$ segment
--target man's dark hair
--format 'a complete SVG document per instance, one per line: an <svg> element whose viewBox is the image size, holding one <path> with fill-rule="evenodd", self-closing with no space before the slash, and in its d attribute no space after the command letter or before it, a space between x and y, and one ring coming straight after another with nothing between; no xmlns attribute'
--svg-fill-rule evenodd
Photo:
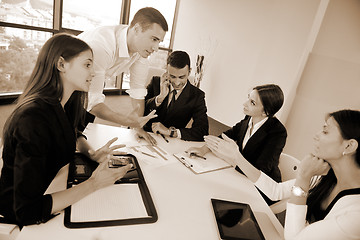
<svg viewBox="0 0 360 240"><path fill-rule="evenodd" d="M173 51L169 56L167 60L167 64L168 64L173 67L180 69L184 68L187 64L190 70L190 58L188 54L186 52L182 51Z"/></svg>

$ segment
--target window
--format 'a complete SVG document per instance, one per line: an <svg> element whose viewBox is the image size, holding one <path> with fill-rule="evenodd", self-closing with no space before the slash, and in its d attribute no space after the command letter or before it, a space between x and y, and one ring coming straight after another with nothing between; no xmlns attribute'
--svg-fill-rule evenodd
<svg viewBox="0 0 360 240"><path fill-rule="evenodd" d="M35 4L36 1L23 1L9 1L0 1L0 21L7 23L11 23L9 27L0 25L0 94L18 93L22 91L33 69L39 50L46 40L52 36L52 32L31 30L29 26L52 29L53 17L53 4L52 0L43 0L41 4ZM11 27L11 24L15 26L24 26L23 28Z"/></svg>
<svg viewBox="0 0 360 240"><path fill-rule="evenodd" d="M78 34L85 30L91 29L98 26L111 25L122 23L128 24L137 10L143 7L150 6L159 10L165 17L168 23L169 29L164 40L160 45L160 50L149 57L150 65L165 68L168 52L171 51L172 41L171 34L177 0L105 0L99 1L75 0L0 0L0 97L11 95L18 95L23 89L33 69L39 51L45 41L51 37L54 33L63 32L69 32L74 34ZM105 89L115 89L128 88L128 80L120 81L121 77L115 77L106 82Z"/></svg>
<svg viewBox="0 0 360 240"><path fill-rule="evenodd" d="M47 28L53 28L53 0L39 0L35 1L21 0L2 0L0 3L0 20L4 22L32 26Z"/></svg>
<svg viewBox="0 0 360 240"><path fill-rule="evenodd" d="M95 28L95 27L109 25L116 25L120 23L120 18L122 6L122 0L103 0L99 1L79 0L63 0L62 27L77 30L83 31Z"/></svg>
<svg viewBox="0 0 360 240"><path fill-rule="evenodd" d="M176 0L131 0L130 13L130 18L129 16L130 22L133 18L133 17L138 10L145 7L152 7L160 11L164 16L168 24L169 29L164 38L164 40L160 45L161 47L166 48L170 48L171 34L174 17L176 4Z"/></svg>
<svg viewBox="0 0 360 240"><path fill-rule="evenodd" d="M51 33L23 29L11 28L3 28L1 39L0 60L0 88L2 93L21 92L24 88L27 81L32 71L36 61L36 59L40 49L46 40L51 37Z"/></svg>

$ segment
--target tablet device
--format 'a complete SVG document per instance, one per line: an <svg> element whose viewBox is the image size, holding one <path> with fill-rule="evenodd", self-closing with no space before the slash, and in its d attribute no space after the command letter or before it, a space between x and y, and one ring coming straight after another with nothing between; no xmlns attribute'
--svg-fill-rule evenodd
<svg viewBox="0 0 360 240"><path fill-rule="evenodd" d="M260 228L249 205L244 203L233 202L217 199L211 199L212 204L218 228L221 239L228 240L265 240Z"/></svg>

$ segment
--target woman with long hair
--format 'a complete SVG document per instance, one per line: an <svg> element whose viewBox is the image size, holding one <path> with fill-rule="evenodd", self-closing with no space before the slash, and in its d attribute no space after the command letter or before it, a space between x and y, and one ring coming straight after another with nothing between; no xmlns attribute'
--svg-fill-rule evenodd
<svg viewBox="0 0 360 240"><path fill-rule="evenodd" d="M113 139L104 146L96 151L92 150L86 142L86 137L76 130L85 115L87 93L94 73L93 66L93 56L91 48L83 41L69 34L57 34L48 40L40 51L33 71L23 93L19 98L16 107L4 125L3 138L3 167L0 180L0 214L5 222L15 223L21 226L37 223L45 222L58 212L98 189L112 184L124 175L131 166L110 170L107 166L107 160L120 145L109 147L117 139ZM44 193L60 169L73 159L76 148L100 164L89 179L75 187L50 194Z"/></svg>
<svg viewBox="0 0 360 240"><path fill-rule="evenodd" d="M341 110L329 114L321 131L314 136L314 150L301 161L296 179L281 183L277 183L246 161L235 148L236 143L225 135L223 139L212 137L206 137L206 144L215 154L240 167L251 181L270 198L274 200L290 198L287 206L285 224L285 239L360 239L360 230L358 221L360 217L360 152L359 148L360 138L360 111L352 110Z"/></svg>

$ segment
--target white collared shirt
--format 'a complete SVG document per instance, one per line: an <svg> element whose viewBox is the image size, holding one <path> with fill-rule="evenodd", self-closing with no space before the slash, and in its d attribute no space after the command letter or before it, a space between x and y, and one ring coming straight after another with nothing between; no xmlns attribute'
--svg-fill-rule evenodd
<svg viewBox="0 0 360 240"><path fill-rule="evenodd" d="M139 99L144 99L147 92L146 87L148 79L148 59L141 57L139 53L135 53L130 57L127 44L127 37L128 25L118 25L116 26L109 26L99 27L90 31L86 31L79 35L79 38L83 40L92 48L94 57L94 67L95 75L92 81L89 91L89 103L88 110L90 110L97 104L104 102L105 97L102 92L103 92L105 80L115 76L117 76L124 72L126 73L130 72L130 90L127 91L132 98Z"/></svg>
<svg viewBox="0 0 360 240"><path fill-rule="evenodd" d="M169 94L168 100L168 104L166 105L169 105L171 101L173 93L172 91L175 89L173 87L170 83L169 91L168 96ZM175 96L175 99L177 99L180 95L185 87L186 87L187 83L186 81L186 84L181 88L183 89L177 90L176 90L177 92ZM162 104L158 102L158 97L155 98L155 103L157 107L161 105Z"/></svg>
<svg viewBox="0 0 360 240"><path fill-rule="evenodd" d="M268 118L269 117L264 118L264 119L257 123L252 126L253 124L253 118L251 117L249 121L247 130L242 144L242 146L243 150L248 141L261 126L265 123ZM250 133L251 127L252 129L251 135Z"/></svg>

